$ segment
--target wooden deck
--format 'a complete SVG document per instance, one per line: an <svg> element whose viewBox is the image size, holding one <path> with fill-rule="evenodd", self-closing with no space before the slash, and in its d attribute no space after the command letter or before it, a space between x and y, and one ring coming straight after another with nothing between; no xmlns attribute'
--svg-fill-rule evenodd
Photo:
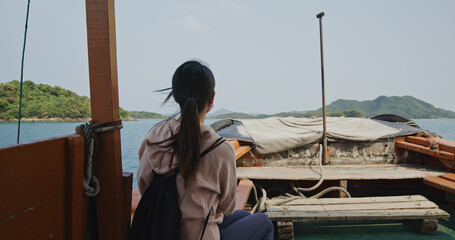
<svg viewBox="0 0 455 240"><path fill-rule="evenodd" d="M324 170L324 180L366 180L389 179L420 179L432 176L439 176L448 173L448 171L438 168L428 166L409 164L404 165L388 164L383 164L379 165L327 165L323 166ZM240 178L258 179L279 180L319 180L320 176L320 170L318 166L278 167L237 167L237 177Z"/></svg>
<svg viewBox="0 0 455 240"><path fill-rule="evenodd" d="M421 233L430 234L436 233L438 224L437 219L442 218L448 218L451 216L435 204L424 197L419 195L411 195L407 196L373 197L351 198L335 198L303 199L297 200L278 206L273 206L274 200L267 201L266 213L271 220L277 222L279 235L279 239L293 239L293 231L292 222L305 222L309 223L328 222L335 221L339 222L348 221L381 221L385 220L390 221L414 220L416 226Z"/></svg>

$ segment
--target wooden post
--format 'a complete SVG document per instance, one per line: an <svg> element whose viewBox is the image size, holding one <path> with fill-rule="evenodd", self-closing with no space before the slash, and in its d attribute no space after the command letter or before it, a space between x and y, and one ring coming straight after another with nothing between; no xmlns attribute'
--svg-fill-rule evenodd
<svg viewBox="0 0 455 240"><path fill-rule="evenodd" d="M113 121L119 118L118 82L117 77L116 42L114 10L114 0L86 0L87 29L89 68L92 121L96 123L107 121ZM97 134L98 140L97 151L94 160L94 174L99 180L101 189L96 198L99 239L126 239L127 231L125 227L123 182L122 177L120 134L119 129L115 131Z"/></svg>
<svg viewBox="0 0 455 240"><path fill-rule="evenodd" d="M347 180L338 180L338 186L346 190L347 190ZM338 192L338 196L336 197L341 198L345 198L347 197L345 193L340 191Z"/></svg>

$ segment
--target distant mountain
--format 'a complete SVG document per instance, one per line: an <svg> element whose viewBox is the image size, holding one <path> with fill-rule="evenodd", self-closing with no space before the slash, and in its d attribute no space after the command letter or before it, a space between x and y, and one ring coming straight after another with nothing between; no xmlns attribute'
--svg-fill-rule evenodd
<svg viewBox="0 0 455 240"><path fill-rule="evenodd" d="M233 113L233 111L226 109L222 108L224 109L220 109L215 112L207 114L207 117L210 118L215 118L220 115L226 114Z"/></svg>
<svg viewBox="0 0 455 240"><path fill-rule="evenodd" d="M381 114L395 114L412 119L433 118L455 118L455 112L434 107L434 106L421 100L415 98L411 96L402 96L404 97L395 96L389 97L385 96L381 96L373 100L361 101L339 99L326 106L327 116L335 117L339 116L350 117L365 117L369 118ZM301 111L283 112L271 115L265 114L254 114L238 113L230 111L224 114L220 114L209 118L225 119L229 118L236 119L258 119L276 116L277 117L309 117L322 116L322 108L312 111Z"/></svg>
<svg viewBox="0 0 455 240"><path fill-rule="evenodd" d="M371 101L367 100L368 101L345 100L341 99L335 101L326 107L327 111L331 112L335 112L349 110L353 110L353 109L362 111L365 115L365 117L372 117L381 114L396 114L404 117L416 119L429 118L455 118L455 112L434 107L434 106L411 96L402 96L404 97L395 96L389 97L385 96L381 96Z"/></svg>
<svg viewBox="0 0 455 240"><path fill-rule="evenodd" d="M160 114L152 112L142 111L130 111L130 118L139 119L165 119L166 117Z"/></svg>

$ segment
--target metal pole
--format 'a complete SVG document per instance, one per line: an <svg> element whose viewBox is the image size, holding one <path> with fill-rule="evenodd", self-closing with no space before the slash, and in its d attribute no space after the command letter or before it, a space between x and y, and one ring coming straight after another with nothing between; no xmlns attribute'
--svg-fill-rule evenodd
<svg viewBox="0 0 455 240"><path fill-rule="evenodd" d="M323 44L322 23L322 17L325 15L323 11L316 16L319 20L320 41L321 62L321 68L322 88L322 100L323 120L323 164L327 164L327 143L326 124L326 116L325 97L325 93L324 72L324 65L323 48Z"/></svg>

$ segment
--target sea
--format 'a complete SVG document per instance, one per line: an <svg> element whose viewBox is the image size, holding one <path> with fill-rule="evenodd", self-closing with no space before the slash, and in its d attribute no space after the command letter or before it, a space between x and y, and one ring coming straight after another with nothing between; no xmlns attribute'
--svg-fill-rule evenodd
<svg viewBox="0 0 455 240"><path fill-rule="evenodd" d="M137 182L135 177L138 166L138 150L141 143L151 128L162 120L140 120L136 121L123 121L123 128L121 131L122 164L124 172L134 172L133 187L137 187ZM84 122L25 122L21 124L20 139L20 143L25 143L53 137L62 136L69 134L75 133L75 128ZM455 119L416 119L415 122L423 129L436 134L446 139L455 140ZM17 141L17 123L0 123L0 147L3 147L15 144ZM209 125L218 120L207 119L205 124Z"/></svg>

